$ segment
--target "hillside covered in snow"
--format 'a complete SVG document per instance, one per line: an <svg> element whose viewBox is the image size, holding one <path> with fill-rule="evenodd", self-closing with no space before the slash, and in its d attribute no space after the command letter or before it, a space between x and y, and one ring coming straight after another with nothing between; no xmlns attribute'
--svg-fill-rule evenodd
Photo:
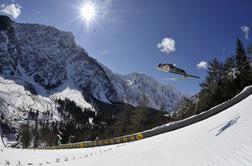
<svg viewBox="0 0 252 166"><path fill-rule="evenodd" d="M93 148L54 150L37 150L5 148L0 140L0 164L4 165L5 164L14 165L18 164L25 165L83 165L84 162L86 166L97 165L105 165L116 166L119 162L121 166L138 165L151 166L155 165L164 166L168 163L171 165L182 166L215 166L219 165L224 166L235 166L239 165L248 166L252 165L252 136L251 129L252 123L251 119L252 113L248 108L252 107L252 95L250 95L240 102L216 115L204 120L177 130L173 131L149 138L134 142Z"/></svg>

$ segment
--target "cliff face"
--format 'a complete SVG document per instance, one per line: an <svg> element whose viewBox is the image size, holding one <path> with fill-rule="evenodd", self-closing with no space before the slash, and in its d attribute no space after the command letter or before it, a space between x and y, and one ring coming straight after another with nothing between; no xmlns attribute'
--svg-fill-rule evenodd
<svg viewBox="0 0 252 166"><path fill-rule="evenodd" d="M107 68L88 55L86 51L75 43L73 33L60 31L55 28L43 25L35 24L30 24L16 23L5 16L0 16L0 73L4 78L11 79L18 83L16 80L22 80L28 89L32 89L33 93L46 97L55 96L55 93L60 93L68 88L83 95L77 96L84 99L93 98L108 103L125 102L137 106L143 104L143 100L148 107L158 109L162 106L168 111L181 99L183 95L170 86L164 86L152 78L143 74L133 73L126 75L115 74ZM75 96L73 100L80 102ZM72 98L71 94L68 98ZM19 84L24 84L19 81Z"/></svg>
<svg viewBox="0 0 252 166"><path fill-rule="evenodd" d="M72 83L71 88L75 87L77 90L81 90L85 95L90 96L102 101L111 102L118 102L119 100L116 92L106 74L97 62L93 58L89 57L85 50L76 45L72 33L68 32L62 32L52 27L35 24L21 24L13 22L8 17L2 16L0 18L1 25L0 30L0 74L1 74L7 77L17 77L26 81L30 81L31 84L35 83L35 88L40 95L39 86L48 91L59 87L65 84ZM46 92L40 92L44 94Z"/></svg>
<svg viewBox="0 0 252 166"><path fill-rule="evenodd" d="M116 74L104 66L103 67L115 88L120 99L125 102L137 106L145 105L149 107L154 108L159 110L161 108L166 111L172 111L174 106L182 99L185 95L179 92L173 87L169 85L163 85L153 78L147 75L140 73L131 73L126 75Z"/></svg>

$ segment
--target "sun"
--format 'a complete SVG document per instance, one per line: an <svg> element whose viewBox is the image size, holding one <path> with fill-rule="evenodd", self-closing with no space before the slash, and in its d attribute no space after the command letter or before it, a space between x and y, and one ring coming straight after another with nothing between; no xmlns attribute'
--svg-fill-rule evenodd
<svg viewBox="0 0 252 166"><path fill-rule="evenodd" d="M80 9L81 16L85 21L88 27L90 23L92 20L93 22L96 16L96 12L97 13L95 4L90 2L87 2L83 4Z"/></svg>

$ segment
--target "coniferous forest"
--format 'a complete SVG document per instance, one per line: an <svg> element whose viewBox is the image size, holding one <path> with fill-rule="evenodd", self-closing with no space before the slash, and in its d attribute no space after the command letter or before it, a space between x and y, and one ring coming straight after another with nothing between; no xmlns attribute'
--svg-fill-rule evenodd
<svg viewBox="0 0 252 166"><path fill-rule="evenodd" d="M207 74L205 80L200 84L201 90L196 96L197 100L196 101L192 99L185 98L176 109L176 111L180 118L181 119L200 113L209 109L215 106L232 98L243 90L247 86L252 85L252 68L251 64L252 48L252 44L247 48L244 47L240 39L237 39L235 53L232 55L226 58L224 62L219 61L217 58L212 59L208 64Z"/></svg>
<svg viewBox="0 0 252 166"><path fill-rule="evenodd" d="M84 109L76 105L76 103L68 99L62 100L60 99L57 101L58 105L58 111L60 115L60 120L55 122L48 121L48 120L40 121L36 118L28 120L27 123L23 124L19 132L21 145L26 148L29 147L49 146L84 141L89 141L97 139L102 139L120 136L137 132L153 128L162 124L169 122L168 118L164 116L165 112L149 108L144 106L138 107L134 107L130 105L122 103L109 104L97 101L95 100L96 112L86 108Z"/></svg>

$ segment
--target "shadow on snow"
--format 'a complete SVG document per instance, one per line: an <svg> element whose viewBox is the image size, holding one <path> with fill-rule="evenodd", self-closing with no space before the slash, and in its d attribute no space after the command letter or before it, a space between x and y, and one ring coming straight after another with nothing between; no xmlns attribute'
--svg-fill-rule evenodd
<svg viewBox="0 0 252 166"><path fill-rule="evenodd" d="M225 123L224 126L219 129L217 134L215 135L218 136L221 134L227 129L231 127L235 124L236 124L238 120L240 117L239 115L235 117L231 120Z"/></svg>

